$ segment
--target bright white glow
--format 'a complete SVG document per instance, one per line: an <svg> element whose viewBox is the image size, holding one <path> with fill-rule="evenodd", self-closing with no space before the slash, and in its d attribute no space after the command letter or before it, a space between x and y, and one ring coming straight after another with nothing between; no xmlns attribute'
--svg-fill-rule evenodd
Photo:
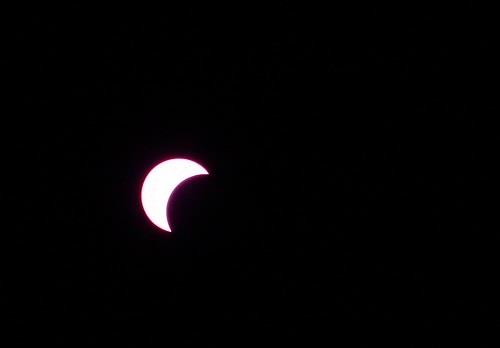
<svg viewBox="0 0 500 348"><path fill-rule="evenodd" d="M209 173L200 165L195 162L185 159L172 159L163 162L154 167L145 178L142 188L141 195L142 204L146 214L153 223L160 228L171 233L171 228L168 221L167 214L167 208L169 200L174 190L180 183L189 178L198 175L205 175Z"/></svg>

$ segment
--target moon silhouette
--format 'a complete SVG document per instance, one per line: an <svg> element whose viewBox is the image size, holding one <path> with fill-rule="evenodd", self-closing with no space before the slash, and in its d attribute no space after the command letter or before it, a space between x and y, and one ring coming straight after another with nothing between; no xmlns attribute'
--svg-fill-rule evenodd
<svg viewBox="0 0 500 348"><path fill-rule="evenodd" d="M157 165L149 172L144 181L142 188L141 195L142 205L146 214L153 224L168 232L172 232L167 216L167 209L169 201L173 192L180 183L194 176L208 174L207 170L197 163L190 160L178 158L164 161Z"/></svg>

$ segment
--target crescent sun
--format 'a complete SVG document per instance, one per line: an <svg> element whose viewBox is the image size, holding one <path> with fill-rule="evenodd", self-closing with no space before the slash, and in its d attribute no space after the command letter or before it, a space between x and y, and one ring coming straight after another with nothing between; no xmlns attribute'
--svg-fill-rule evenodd
<svg viewBox="0 0 500 348"><path fill-rule="evenodd" d="M167 210L168 204L173 192L180 183L194 176L208 174L207 170L197 163L186 159L179 158L164 161L154 167L147 175L142 186L141 195L142 206L147 216L151 222L163 230L170 232L172 231L167 216Z"/></svg>

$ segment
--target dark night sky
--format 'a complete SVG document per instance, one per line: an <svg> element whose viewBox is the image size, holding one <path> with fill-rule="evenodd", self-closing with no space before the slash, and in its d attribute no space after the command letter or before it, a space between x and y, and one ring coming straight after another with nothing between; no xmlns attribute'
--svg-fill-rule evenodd
<svg viewBox="0 0 500 348"><path fill-rule="evenodd" d="M491 10L468 7L451 9L425 8L321 8L276 4L226 7L209 3L202 6L93 8L82 6L6 10L2 30L3 129L7 155L8 189L14 189L12 227L5 228L6 262L6 313L17 341L32 340L43 347L57 343L113 346L129 342L135 346L238 346L261 344L316 346L320 341L346 348L394 342L400 347L447 347L466 340L474 346L495 346L494 334L500 327L497 277L500 265L498 229L489 222L494 210L489 203L497 186L492 179L494 131L488 120L498 114L497 98L498 63ZM141 184L149 168L160 161L177 156L198 160L211 174L189 180L176 193L169 213L175 233L164 234L147 220L138 201Z"/></svg>

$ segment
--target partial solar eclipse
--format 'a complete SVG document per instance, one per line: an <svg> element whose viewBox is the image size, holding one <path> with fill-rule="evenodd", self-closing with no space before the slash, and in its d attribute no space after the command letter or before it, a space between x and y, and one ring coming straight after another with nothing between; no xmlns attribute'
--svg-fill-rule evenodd
<svg viewBox="0 0 500 348"><path fill-rule="evenodd" d="M172 230L167 217L167 210L168 204L173 192L180 183L194 176L208 174L207 170L197 163L190 160L180 159L172 159L162 162L153 168L148 174L145 179L142 187L141 196L142 205L146 214L153 224L166 231L171 232Z"/></svg>

